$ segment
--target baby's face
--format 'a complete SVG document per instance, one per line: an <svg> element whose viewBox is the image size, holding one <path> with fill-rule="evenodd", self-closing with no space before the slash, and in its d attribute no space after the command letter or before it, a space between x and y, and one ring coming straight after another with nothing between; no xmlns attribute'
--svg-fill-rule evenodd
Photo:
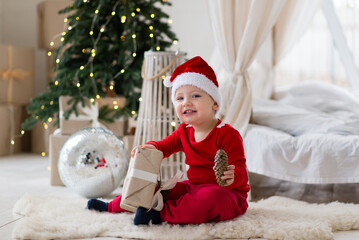
<svg viewBox="0 0 359 240"><path fill-rule="evenodd" d="M200 124L206 121L210 121L214 119L216 112L218 109L218 105L213 99L213 98L204 91L194 86L190 85L184 85L177 89L175 95L175 109L178 116L182 122L193 125Z"/></svg>

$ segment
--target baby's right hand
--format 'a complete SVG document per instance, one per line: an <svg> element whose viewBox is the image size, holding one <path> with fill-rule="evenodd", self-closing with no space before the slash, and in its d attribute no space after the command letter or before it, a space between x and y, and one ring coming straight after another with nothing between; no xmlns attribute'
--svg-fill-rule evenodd
<svg viewBox="0 0 359 240"><path fill-rule="evenodd" d="M137 149L137 148L141 147L139 148L150 149L156 149L156 147L154 145L150 144L143 144L145 145L140 145L133 148L131 152L131 157L133 158L135 155L135 153Z"/></svg>

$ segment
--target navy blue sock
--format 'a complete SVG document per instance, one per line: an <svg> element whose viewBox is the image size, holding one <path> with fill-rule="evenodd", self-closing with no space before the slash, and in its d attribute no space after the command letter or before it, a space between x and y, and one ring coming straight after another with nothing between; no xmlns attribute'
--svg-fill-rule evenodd
<svg viewBox="0 0 359 240"><path fill-rule="evenodd" d="M87 203L87 209L88 209L92 210L91 209L102 212L104 211L108 211L108 203L95 199L90 199Z"/></svg>
<svg viewBox="0 0 359 240"><path fill-rule="evenodd" d="M134 225L148 225L151 220L152 222L152 224L161 224L162 222L160 215L160 212L152 209L149 211L146 209L142 207L139 207L136 212L134 219Z"/></svg>

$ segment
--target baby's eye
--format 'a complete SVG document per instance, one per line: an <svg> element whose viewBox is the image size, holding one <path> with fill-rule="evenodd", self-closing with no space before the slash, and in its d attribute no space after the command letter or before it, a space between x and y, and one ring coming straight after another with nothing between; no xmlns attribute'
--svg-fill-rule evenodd
<svg viewBox="0 0 359 240"><path fill-rule="evenodd" d="M192 98L197 98L202 97L198 94L194 94L193 96L192 94Z"/></svg>
<svg viewBox="0 0 359 240"><path fill-rule="evenodd" d="M183 100L183 97L177 97L176 101L180 101Z"/></svg>

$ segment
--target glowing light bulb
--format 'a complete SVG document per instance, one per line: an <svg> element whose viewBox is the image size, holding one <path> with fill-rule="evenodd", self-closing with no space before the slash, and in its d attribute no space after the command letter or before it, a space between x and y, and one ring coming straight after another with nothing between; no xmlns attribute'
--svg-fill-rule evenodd
<svg viewBox="0 0 359 240"><path fill-rule="evenodd" d="M136 8L136 11L139 12L140 12L140 8Z"/></svg>
<svg viewBox="0 0 359 240"><path fill-rule="evenodd" d="M105 28L103 26L100 30L100 32L104 32L105 30Z"/></svg>
<svg viewBox="0 0 359 240"><path fill-rule="evenodd" d="M52 52L50 50L48 53L48 56L51 56L52 54Z"/></svg>
<svg viewBox="0 0 359 240"><path fill-rule="evenodd" d="M72 26L70 26L69 25L68 30L72 30Z"/></svg>
<svg viewBox="0 0 359 240"><path fill-rule="evenodd" d="M41 154L42 157L46 156L46 154L47 153L43 152Z"/></svg>
<svg viewBox="0 0 359 240"><path fill-rule="evenodd" d="M95 76L94 75L91 71L90 76L91 77Z"/></svg>
<svg viewBox="0 0 359 240"><path fill-rule="evenodd" d="M64 37L61 37L60 41L63 42L64 41Z"/></svg>
<svg viewBox="0 0 359 240"><path fill-rule="evenodd" d="M24 135L25 133L25 131L23 130L21 130L21 134Z"/></svg>
<svg viewBox="0 0 359 240"><path fill-rule="evenodd" d="M177 40L174 40L173 43L174 44L176 45L178 42Z"/></svg>
<svg viewBox="0 0 359 240"><path fill-rule="evenodd" d="M131 114L134 115L136 114L136 111L132 110L134 111L131 111Z"/></svg>
<svg viewBox="0 0 359 240"><path fill-rule="evenodd" d="M116 14L115 11L112 11L111 15L114 16Z"/></svg>
<svg viewBox="0 0 359 240"><path fill-rule="evenodd" d="M11 144L14 145L15 143L15 141L13 140L11 140Z"/></svg>
<svg viewBox="0 0 359 240"><path fill-rule="evenodd" d="M98 100L100 97L100 95L97 94L96 97Z"/></svg>
<svg viewBox="0 0 359 240"><path fill-rule="evenodd" d="M95 14L98 14L99 12L99 10L97 8L95 11Z"/></svg>
<svg viewBox="0 0 359 240"><path fill-rule="evenodd" d="M132 17L135 17L136 14L133 12L131 14Z"/></svg>
<svg viewBox="0 0 359 240"><path fill-rule="evenodd" d="M153 38L155 36L153 35L155 34L151 33L149 34L150 38Z"/></svg>
<svg viewBox="0 0 359 240"><path fill-rule="evenodd" d="M80 66L80 70L83 70L84 68L84 66Z"/></svg>
<svg viewBox="0 0 359 240"><path fill-rule="evenodd" d="M64 19L65 24L68 20L68 18L64 18Z"/></svg>
<svg viewBox="0 0 359 240"><path fill-rule="evenodd" d="M50 46L54 46L54 42L52 42L54 41L50 42Z"/></svg>
<svg viewBox="0 0 359 240"><path fill-rule="evenodd" d="M76 17L77 22L80 18L78 17Z"/></svg>
<svg viewBox="0 0 359 240"><path fill-rule="evenodd" d="M114 89L114 86L110 85L112 86L109 86L109 89L112 90Z"/></svg>
<svg viewBox="0 0 359 240"><path fill-rule="evenodd" d="M78 83L75 85L79 88L81 85L82 84Z"/></svg>
<svg viewBox="0 0 359 240"><path fill-rule="evenodd" d="M50 101L50 105L53 105L53 101Z"/></svg>
<svg viewBox="0 0 359 240"><path fill-rule="evenodd" d="M116 105L114 105L114 109L117 110L118 108L118 106Z"/></svg>
<svg viewBox="0 0 359 240"><path fill-rule="evenodd" d="M48 122L52 122L53 119L50 117L48 118Z"/></svg>
<svg viewBox="0 0 359 240"><path fill-rule="evenodd" d="M126 16L121 16L121 22L124 23L126 22Z"/></svg>
<svg viewBox="0 0 359 240"><path fill-rule="evenodd" d="M56 86L60 83L56 80L54 83Z"/></svg>
<svg viewBox="0 0 359 240"><path fill-rule="evenodd" d="M132 56L135 57L136 57L136 53L133 53Z"/></svg>
<svg viewBox="0 0 359 240"><path fill-rule="evenodd" d="M142 100L141 96L138 100L139 100L140 103Z"/></svg>
<svg viewBox="0 0 359 240"><path fill-rule="evenodd" d="M158 51L160 51L160 46L157 46L156 49Z"/></svg>
<svg viewBox="0 0 359 240"><path fill-rule="evenodd" d="M91 35L93 35L93 31L92 30L88 33Z"/></svg>
<svg viewBox="0 0 359 240"><path fill-rule="evenodd" d="M92 103L96 100L93 98L90 99L91 103Z"/></svg>
<svg viewBox="0 0 359 240"><path fill-rule="evenodd" d="M153 12L150 16L151 18L155 18L155 14Z"/></svg>
<svg viewBox="0 0 359 240"><path fill-rule="evenodd" d="M176 126L176 122L172 121L171 124L171 126L175 127Z"/></svg>
<svg viewBox="0 0 359 240"><path fill-rule="evenodd" d="M42 111L45 107L44 105L41 105L41 106Z"/></svg>
<svg viewBox="0 0 359 240"><path fill-rule="evenodd" d="M136 34L132 34L132 38L135 39L136 38Z"/></svg>
<svg viewBox="0 0 359 240"><path fill-rule="evenodd" d="M170 18L168 21L169 24L172 24L173 22L172 18L171 20Z"/></svg>
<svg viewBox="0 0 359 240"><path fill-rule="evenodd" d="M150 28L148 29L153 30L153 26L152 25L148 27Z"/></svg>
<svg viewBox="0 0 359 240"><path fill-rule="evenodd" d="M60 59L56 59L56 63L60 63Z"/></svg>
<svg viewBox="0 0 359 240"><path fill-rule="evenodd" d="M119 72L124 73L126 71L123 69Z"/></svg>

